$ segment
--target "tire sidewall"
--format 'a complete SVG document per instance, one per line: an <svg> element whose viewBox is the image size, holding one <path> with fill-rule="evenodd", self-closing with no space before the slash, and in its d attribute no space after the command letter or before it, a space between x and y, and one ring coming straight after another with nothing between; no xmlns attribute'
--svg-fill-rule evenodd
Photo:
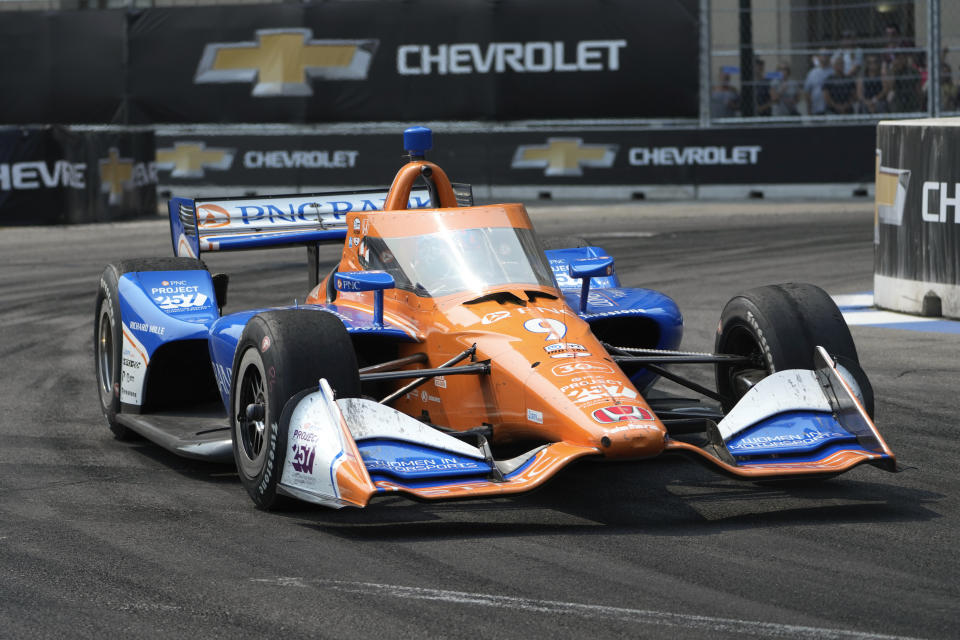
<svg viewBox="0 0 960 640"><path fill-rule="evenodd" d="M107 266L100 278L95 308L94 343L94 354L95 376L101 409L108 422L110 428L116 436L122 438L128 435L129 431L117 422L117 415L120 410L120 375L122 344L122 319L119 304L118 276L113 266ZM103 375L100 356L101 323L105 314L109 318L111 347L109 389L104 389L102 382Z"/></svg>
<svg viewBox="0 0 960 640"><path fill-rule="evenodd" d="M231 407L231 427L235 460L240 479L258 507L269 508L277 498L277 489L285 460L286 444L286 429L281 434L280 419L286 400L296 392L286 390L286 380L278 376L278 370L282 372L282 363L275 362L275 356L279 349L272 348L275 339L261 318L255 316L247 326L237 349L232 382ZM240 388L245 371L252 366L258 368L264 386L265 400L263 454L256 459L262 462L259 469L251 469L250 461L244 458L241 426L238 416L243 414L245 407L240 407Z"/></svg>

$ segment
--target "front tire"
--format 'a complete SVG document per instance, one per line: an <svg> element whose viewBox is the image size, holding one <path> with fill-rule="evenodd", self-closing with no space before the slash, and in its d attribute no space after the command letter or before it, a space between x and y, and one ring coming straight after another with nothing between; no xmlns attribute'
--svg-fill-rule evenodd
<svg viewBox="0 0 960 640"><path fill-rule="evenodd" d="M300 391L317 387L320 378L326 378L338 397L360 397L360 385L357 361L350 337L341 321L331 314L319 311L287 309L258 314L249 321L239 341L234 360L230 414L234 457L241 482L258 508L269 510L285 507L290 501L277 491L287 451L287 430L281 416L287 402Z"/></svg>
<svg viewBox="0 0 960 640"><path fill-rule="evenodd" d="M801 282L758 287L732 298L723 309L715 344L716 353L748 356L753 361L749 364L719 364L716 368L717 391L725 398L724 407L727 411L759 380L775 372L790 369L814 369L814 347L821 346L853 377L868 415L873 416L874 408L873 392L867 376L860 366L854 342L842 314L828 294L814 285Z"/></svg>

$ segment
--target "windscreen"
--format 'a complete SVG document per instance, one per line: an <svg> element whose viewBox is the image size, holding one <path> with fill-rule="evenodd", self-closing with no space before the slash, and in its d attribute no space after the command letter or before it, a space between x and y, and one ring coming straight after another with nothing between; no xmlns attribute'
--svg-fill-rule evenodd
<svg viewBox="0 0 960 640"><path fill-rule="evenodd" d="M488 287L513 284L554 287L552 272L530 229L506 227L488 227L468 229L452 229L416 236L390 238L366 237L359 246L360 262L365 269L382 269L393 275L398 288L409 290L420 296L434 297L469 291L480 293Z"/></svg>

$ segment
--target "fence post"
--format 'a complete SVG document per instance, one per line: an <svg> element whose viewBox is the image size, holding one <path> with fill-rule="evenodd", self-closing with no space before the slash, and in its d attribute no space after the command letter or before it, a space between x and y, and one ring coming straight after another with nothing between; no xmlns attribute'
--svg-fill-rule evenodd
<svg viewBox="0 0 960 640"><path fill-rule="evenodd" d="M928 114L934 117L939 117L941 110L941 54L940 11L940 0L928 0L928 60L927 65L929 77L928 90Z"/></svg>
<svg viewBox="0 0 960 640"><path fill-rule="evenodd" d="M742 116L747 117L755 115L756 111L754 76L754 57L752 27L752 0L739 0L739 29L741 96L741 104Z"/></svg>
<svg viewBox="0 0 960 640"><path fill-rule="evenodd" d="M699 64L700 71L699 94L699 124L701 128L711 126L711 92L712 88L711 79L711 29L710 0L699 0L699 23L700 27L699 40L700 53Z"/></svg>

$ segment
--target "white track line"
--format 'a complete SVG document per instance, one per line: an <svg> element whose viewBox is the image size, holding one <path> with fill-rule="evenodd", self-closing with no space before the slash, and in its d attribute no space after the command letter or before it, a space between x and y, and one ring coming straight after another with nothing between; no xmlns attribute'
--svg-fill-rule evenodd
<svg viewBox="0 0 960 640"><path fill-rule="evenodd" d="M652 624L742 635L746 634L769 638L808 638L822 640L870 639L879 640L908 640L907 637L844 630L665 612L558 601L532 599L477 593L373 583L290 577L254 579L251 581L281 587L313 587L381 597L385 596L407 599L435 601L556 614L570 614L585 617L601 617L617 621Z"/></svg>

